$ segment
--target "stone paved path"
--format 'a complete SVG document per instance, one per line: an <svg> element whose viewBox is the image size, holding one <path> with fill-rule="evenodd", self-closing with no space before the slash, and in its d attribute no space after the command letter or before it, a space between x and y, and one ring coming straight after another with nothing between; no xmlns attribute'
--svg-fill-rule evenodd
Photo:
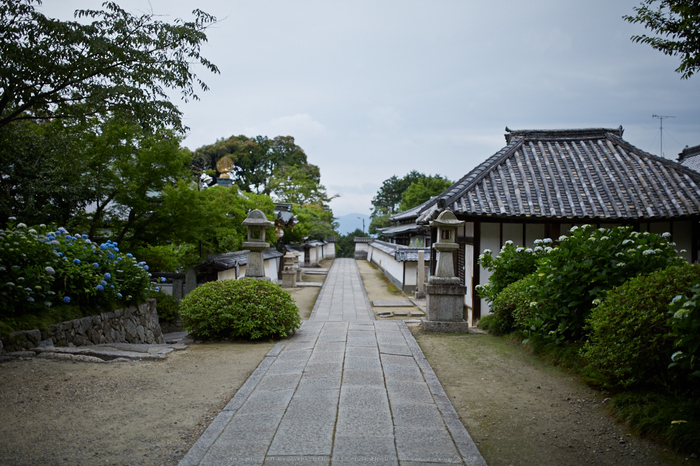
<svg viewBox="0 0 700 466"><path fill-rule="evenodd" d="M336 259L327 277L310 318L293 337L275 346L256 370L182 460L179 466L200 465L351 465L486 464L456 414L434 373L407 327L402 321L375 321L354 259Z"/></svg>

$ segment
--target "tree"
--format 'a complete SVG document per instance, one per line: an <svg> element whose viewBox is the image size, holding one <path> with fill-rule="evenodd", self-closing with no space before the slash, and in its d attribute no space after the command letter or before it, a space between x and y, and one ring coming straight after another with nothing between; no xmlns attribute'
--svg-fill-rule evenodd
<svg viewBox="0 0 700 466"><path fill-rule="evenodd" d="M329 237L338 236L335 230L337 226L333 221L333 214L329 207L318 204L307 204L305 205L293 205L292 210L298 221L296 225L292 228L285 228L282 240L286 243L298 243L307 240L324 240Z"/></svg>
<svg viewBox="0 0 700 466"><path fill-rule="evenodd" d="M450 181L440 175L426 175L413 170L402 178L394 176L384 181L380 189L372 200L373 208L369 230L370 234L376 234L378 229L390 226L390 218L394 213L414 207L426 201L431 197L441 193L451 185ZM404 201L404 195L408 197Z"/></svg>
<svg viewBox="0 0 700 466"><path fill-rule="evenodd" d="M336 257L347 258L353 258L354 256L355 248L354 237L367 237L368 235L359 228L354 231L340 237L336 244Z"/></svg>
<svg viewBox="0 0 700 466"><path fill-rule="evenodd" d="M395 175L383 182L382 186L375 197L371 201L374 207L371 216L373 218L397 212L401 201L402 195L411 184L420 180L427 176L414 170L403 177L399 179Z"/></svg>
<svg viewBox="0 0 700 466"><path fill-rule="evenodd" d="M183 131L182 114L168 97L168 89L179 89L184 100L197 99L196 85L206 92L208 86L192 71L197 62L212 72L218 73L218 67L200 55L201 44L206 41L205 30L217 19L199 10L193 10L194 20L189 23L179 19L172 24L154 20L153 14L132 16L113 2L105 2L103 10L77 10L76 17L94 20L88 24L52 19L35 10L34 3L40 4L40 0L4 0L0 6L0 128L18 120L48 120L56 118L80 119L92 115L106 115L116 111L129 115L144 126L155 127L166 124L179 131Z"/></svg>
<svg viewBox="0 0 700 466"><path fill-rule="evenodd" d="M171 130L163 129L154 134L146 131L134 122L115 117L89 132L84 132L85 149L89 156L83 175L90 180L90 193L88 198L92 207L77 217L81 227L86 230L91 238L100 236L99 230L106 227L119 243L126 239L131 245L154 240L154 235L150 225L159 217L163 191L167 186L176 184L180 181L190 181L192 177L190 170L191 154L188 150L180 148L181 137Z"/></svg>
<svg viewBox="0 0 700 466"><path fill-rule="evenodd" d="M216 164L222 157L227 156L233 161L235 165L231 173L232 179L244 191L271 194L270 181L276 170L286 167L299 167L304 168L314 181L320 182L320 173L317 166L308 164L307 157L302 148L295 144L293 136L278 136L271 140L263 136L249 138L243 135L239 135L217 141L213 144L201 147L195 151L195 159L193 163L197 170L216 169Z"/></svg>
<svg viewBox="0 0 700 466"><path fill-rule="evenodd" d="M680 56L681 64L675 71L681 74L682 79L687 79L700 69L700 7L700 3L696 0L643 0L642 5L634 8L636 15L626 15L622 17L627 21L634 24L640 23L656 34L656 36L634 35L631 39L636 42L648 44L655 49L671 56Z"/></svg>
<svg viewBox="0 0 700 466"><path fill-rule="evenodd" d="M272 196L277 202L299 204L326 204L338 195L329 197L324 186L320 184L320 171L317 165L310 164L306 164L299 166L295 166L283 165L276 168L272 175L268 184L268 187Z"/></svg>
<svg viewBox="0 0 700 466"><path fill-rule="evenodd" d="M402 200L398 211L404 211L416 207L433 197L442 193L452 185L452 182L443 178L439 175L427 177L411 184L402 195Z"/></svg>
<svg viewBox="0 0 700 466"><path fill-rule="evenodd" d="M87 206L92 195L92 179L87 175L89 158L82 138L87 125L74 123L66 120L58 120L47 122L37 122L25 120L0 128L0 174L0 224L6 224L9 217L13 216L28 224L55 223L66 226L72 217ZM70 154L70 163L66 163L64 154Z"/></svg>

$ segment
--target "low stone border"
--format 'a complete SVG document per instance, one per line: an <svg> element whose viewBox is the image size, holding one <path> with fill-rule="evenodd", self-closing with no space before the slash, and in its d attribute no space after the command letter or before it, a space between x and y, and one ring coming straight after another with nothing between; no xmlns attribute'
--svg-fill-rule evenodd
<svg viewBox="0 0 700 466"><path fill-rule="evenodd" d="M152 299L143 304L83 318L52 325L48 328L14 332L0 341L0 352L11 352L31 350L38 347L53 346L82 346L109 343L129 343L158 344L165 343L159 322L156 307L156 301Z"/></svg>

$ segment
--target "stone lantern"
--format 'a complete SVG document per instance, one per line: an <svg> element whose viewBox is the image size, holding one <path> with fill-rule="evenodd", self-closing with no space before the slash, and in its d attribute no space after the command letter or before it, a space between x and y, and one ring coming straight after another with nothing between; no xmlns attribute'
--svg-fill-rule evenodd
<svg viewBox="0 0 700 466"><path fill-rule="evenodd" d="M274 225L274 222L268 220L264 213L258 209L254 209L249 213L247 218L241 224L247 227L247 241L242 244L243 248L249 250L245 276L244 278L253 278L267 280L271 280L271 278L265 276L264 262L263 257L263 251L269 248L270 244L265 242L266 236L266 228Z"/></svg>
<svg viewBox="0 0 700 466"><path fill-rule="evenodd" d="M456 241L457 230L464 222L457 219L452 211L445 209L430 225L437 228L437 240L432 246L437 252L436 274L429 277L426 287L426 306L427 314L422 323L426 330L455 332L468 331L468 323L463 319L464 305L464 297L466 293L466 287L460 284L459 278L455 276L453 254L458 248Z"/></svg>

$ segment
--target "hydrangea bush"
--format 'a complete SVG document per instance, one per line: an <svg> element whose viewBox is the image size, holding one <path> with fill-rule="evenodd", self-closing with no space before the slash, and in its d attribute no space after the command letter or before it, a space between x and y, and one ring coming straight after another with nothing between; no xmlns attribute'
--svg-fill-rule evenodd
<svg viewBox="0 0 700 466"><path fill-rule="evenodd" d="M93 308L109 310L116 304L131 304L143 301L151 285L146 262L138 262L132 255L119 252L118 244L110 241L100 244L93 243L86 235L72 235L64 228L53 229L42 225L32 229L19 222L16 227L12 224L5 230L0 231L0 315L13 316L38 312L59 303L73 304L85 309Z"/></svg>
<svg viewBox="0 0 700 466"><path fill-rule="evenodd" d="M603 228L597 229L589 225L571 228L569 236L562 236L558 239L559 245L539 260L532 291L533 316L528 322L529 336L558 344L564 341L580 341L585 335L585 320L593 306L600 303L610 289L621 284L630 278L674 265L683 265L685 260L679 257L674 244L669 241L670 236L667 232L662 235L632 231L631 227Z"/></svg>
<svg viewBox="0 0 700 466"><path fill-rule="evenodd" d="M491 304L502 291L511 284L534 272L537 268L537 261L552 250L552 240L548 238L541 240L536 240L534 248L529 248L517 246L511 241L507 241L501 249L498 255L494 257L492 251L486 248L479 258L479 264L492 273L487 284L477 286L477 292Z"/></svg>
<svg viewBox="0 0 700 466"><path fill-rule="evenodd" d="M669 307L671 316L669 323L671 330L670 334L674 339L675 351L671 357L670 368L677 368L689 375L691 379L700 379L700 284L695 284L690 290L690 296L677 295L672 301Z"/></svg>

